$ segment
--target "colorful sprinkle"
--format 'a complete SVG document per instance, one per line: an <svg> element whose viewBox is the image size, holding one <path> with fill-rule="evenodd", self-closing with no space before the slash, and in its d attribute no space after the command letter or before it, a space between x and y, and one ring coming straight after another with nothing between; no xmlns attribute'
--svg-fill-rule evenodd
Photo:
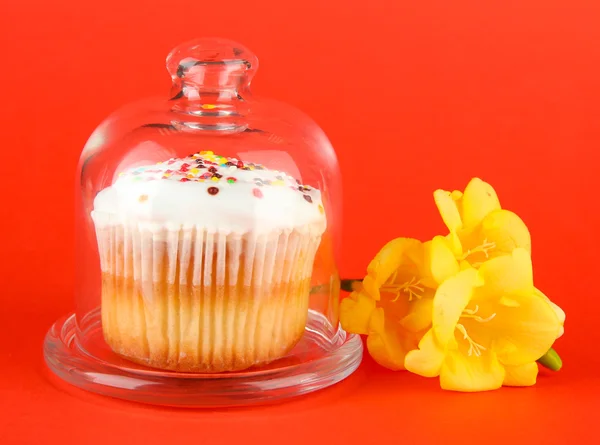
<svg viewBox="0 0 600 445"><path fill-rule="evenodd" d="M149 166L133 168L119 174L119 176L127 175L132 181L169 179L181 182L203 182L208 181L216 185L221 179L232 185L242 181L241 175L244 179L243 182L249 181L257 187L252 189L253 196L260 199L264 197L264 188L272 186L279 187L288 187L300 193L307 202L312 203L314 198L308 193L314 189L307 185L303 185L301 181L281 171L271 169L266 177L256 177L239 171L254 171L261 176L260 170L267 170L263 165L255 163L242 161L235 158L218 155L211 151L201 151L182 158L172 158L163 162L159 162L153 166ZM220 189L209 184L208 193L212 195L219 193ZM325 210L320 201L317 201L319 213L324 214ZM144 202L148 199L147 195L140 195L138 198L139 202Z"/></svg>

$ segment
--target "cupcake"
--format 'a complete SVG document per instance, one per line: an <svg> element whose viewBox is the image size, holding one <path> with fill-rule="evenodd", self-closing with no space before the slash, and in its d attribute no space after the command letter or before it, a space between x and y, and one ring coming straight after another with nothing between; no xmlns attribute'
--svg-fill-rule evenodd
<svg viewBox="0 0 600 445"><path fill-rule="evenodd" d="M139 167L122 172L114 184L100 191L94 201L92 216L96 230L102 274L101 314L104 338L114 352L134 362L155 368L184 372L219 372L240 370L271 362L285 355L301 339L307 319L311 276L314 259L326 226L326 221L319 190L303 185L287 174L235 159L223 157L208 151L154 165Z"/></svg>

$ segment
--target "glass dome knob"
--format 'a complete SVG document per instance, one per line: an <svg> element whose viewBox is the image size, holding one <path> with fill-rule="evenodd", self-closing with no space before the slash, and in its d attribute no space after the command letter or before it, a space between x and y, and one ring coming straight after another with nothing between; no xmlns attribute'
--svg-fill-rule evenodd
<svg viewBox="0 0 600 445"><path fill-rule="evenodd" d="M247 89L258 66L258 59L253 53L238 43L223 39L211 38L213 39L197 39L182 44L173 49L167 58L167 68L175 86L179 87L183 86L203 92L230 91L243 91Z"/></svg>
<svg viewBox="0 0 600 445"><path fill-rule="evenodd" d="M179 130L190 131L215 131L228 133L244 131L248 125L246 120L249 110L247 100L250 95L249 85L258 67L258 59L253 53L238 43L224 39L213 38L209 39L203 38L193 40L182 44L173 49L167 57L166 64L173 82L172 95L173 104L171 110L183 117L172 121L172 125Z"/></svg>

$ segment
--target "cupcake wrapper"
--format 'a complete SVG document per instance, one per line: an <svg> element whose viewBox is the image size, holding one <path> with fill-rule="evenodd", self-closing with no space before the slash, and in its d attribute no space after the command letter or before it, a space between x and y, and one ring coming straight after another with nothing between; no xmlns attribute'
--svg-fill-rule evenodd
<svg viewBox="0 0 600 445"><path fill-rule="evenodd" d="M96 224L96 228L102 272L102 322L105 339L115 352L133 361L156 368L192 372L215 372L241 370L251 366L270 362L283 356L298 342L303 333L308 311L310 279L315 255L320 242L320 235L310 229L283 231L266 234L232 234L210 231L198 226L160 226L145 223L107 224L104 216L102 224Z"/></svg>

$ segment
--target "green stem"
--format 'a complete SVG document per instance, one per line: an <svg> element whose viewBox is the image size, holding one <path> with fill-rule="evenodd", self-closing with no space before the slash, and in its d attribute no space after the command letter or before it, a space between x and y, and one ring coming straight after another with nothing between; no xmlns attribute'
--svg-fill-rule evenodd
<svg viewBox="0 0 600 445"><path fill-rule="evenodd" d="M363 281L359 279L342 279L340 282L340 288L345 291L350 292L354 291L357 284ZM312 287L310 293L312 294L320 292L328 288L329 284L319 284L321 285L316 285Z"/></svg>
<svg viewBox="0 0 600 445"><path fill-rule="evenodd" d="M342 279L340 283L341 287L341 289L345 291L350 292L354 291L357 284L362 282L362 280L358 279Z"/></svg>
<svg viewBox="0 0 600 445"><path fill-rule="evenodd" d="M538 363L547 368L553 371L557 371L561 369L562 365L562 361L558 353L551 347L550 350L545 353L541 358L537 360Z"/></svg>

